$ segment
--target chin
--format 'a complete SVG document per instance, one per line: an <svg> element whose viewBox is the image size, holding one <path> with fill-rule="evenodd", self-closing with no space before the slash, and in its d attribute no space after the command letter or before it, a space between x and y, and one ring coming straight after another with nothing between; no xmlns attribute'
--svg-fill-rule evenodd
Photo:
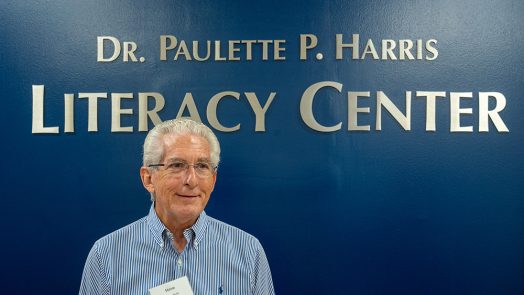
<svg viewBox="0 0 524 295"><path fill-rule="evenodd" d="M198 208L194 206L189 206L185 205L187 206L177 206L177 209L174 210L176 214L177 215L182 217L183 216L191 217L194 218L198 217L202 210L200 210L199 206Z"/></svg>

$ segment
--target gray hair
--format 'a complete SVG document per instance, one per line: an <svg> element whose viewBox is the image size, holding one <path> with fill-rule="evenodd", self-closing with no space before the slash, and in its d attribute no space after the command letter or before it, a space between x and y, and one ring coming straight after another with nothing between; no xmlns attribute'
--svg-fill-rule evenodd
<svg viewBox="0 0 524 295"><path fill-rule="evenodd" d="M193 135L200 136L206 139L210 146L210 159L213 165L214 166L218 166L220 159L220 145L218 139L210 128L203 124L186 118L179 118L181 119L176 119L165 121L157 125L151 130L149 132L145 139L143 147L143 166L147 167L152 164L156 164L160 162L164 156L163 151L163 144L162 139L165 134L179 135L189 134Z"/></svg>
<svg viewBox="0 0 524 295"><path fill-rule="evenodd" d="M220 145L218 139L211 129L202 123L185 118L180 118L162 122L149 131L145 139L143 147L143 166L146 167L153 164L158 164L164 158L163 143L162 139L165 134L179 135L183 135L187 134L199 136L206 139L210 146L210 159L213 166L217 167L220 160ZM151 200L154 201L155 196L151 192Z"/></svg>

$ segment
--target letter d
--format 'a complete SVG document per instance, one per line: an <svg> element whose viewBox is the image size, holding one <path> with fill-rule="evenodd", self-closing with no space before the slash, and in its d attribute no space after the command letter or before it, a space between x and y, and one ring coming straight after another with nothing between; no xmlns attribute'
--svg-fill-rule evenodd
<svg viewBox="0 0 524 295"><path fill-rule="evenodd" d="M121 49L120 43L118 39L114 37L110 36L98 36L97 39L97 62L110 62L115 60L120 55ZM108 40L107 41L113 42L113 54L112 56L108 58L104 58L104 41Z"/></svg>

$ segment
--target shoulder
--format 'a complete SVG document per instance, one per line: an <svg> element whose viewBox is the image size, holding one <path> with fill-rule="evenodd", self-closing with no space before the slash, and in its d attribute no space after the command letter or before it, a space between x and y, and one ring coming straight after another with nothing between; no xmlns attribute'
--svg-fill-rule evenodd
<svg viewBox="0 0 524 295"><path fill-rule="evenodd" d="M209 239L219 245L227 245L228 248L232 248L249 255L253 255L261 249L262 247L259 241L256 237L249 233L239 228L216 219L211 217L207 216L208 220L208 224L207 235Z"/></svg>
<svg viewBox="0 0 524 295"><path fill-rule="evenodd" d="M207 216L208 220L208 226L209 230L217 234L222 235L229 238L233 237L237 237L243 239L251 241L258 241L256 237L239 228L219 220L209 216Z"/></svg>
<svg viewBox="0 0 524 295"><path fill-rule="evenodd" d="M148 228L146 219L148 218L144 217L136 221L112 232L102 237L95 242L93 247L99 251L103 251L112 248L116 245L120 245L130 241L135 241L142 236L147 233Z"/></svg>

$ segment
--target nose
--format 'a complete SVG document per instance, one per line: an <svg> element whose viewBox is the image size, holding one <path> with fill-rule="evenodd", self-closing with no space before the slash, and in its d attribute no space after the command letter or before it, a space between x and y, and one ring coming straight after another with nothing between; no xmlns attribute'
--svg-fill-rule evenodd
<svg viewBox="0 0 524 295"><path fill-rule="evenodd" d="M198 183L198 179L194 166L190 165L186 171L184 184L192 188L196 186Z"/></svg>

